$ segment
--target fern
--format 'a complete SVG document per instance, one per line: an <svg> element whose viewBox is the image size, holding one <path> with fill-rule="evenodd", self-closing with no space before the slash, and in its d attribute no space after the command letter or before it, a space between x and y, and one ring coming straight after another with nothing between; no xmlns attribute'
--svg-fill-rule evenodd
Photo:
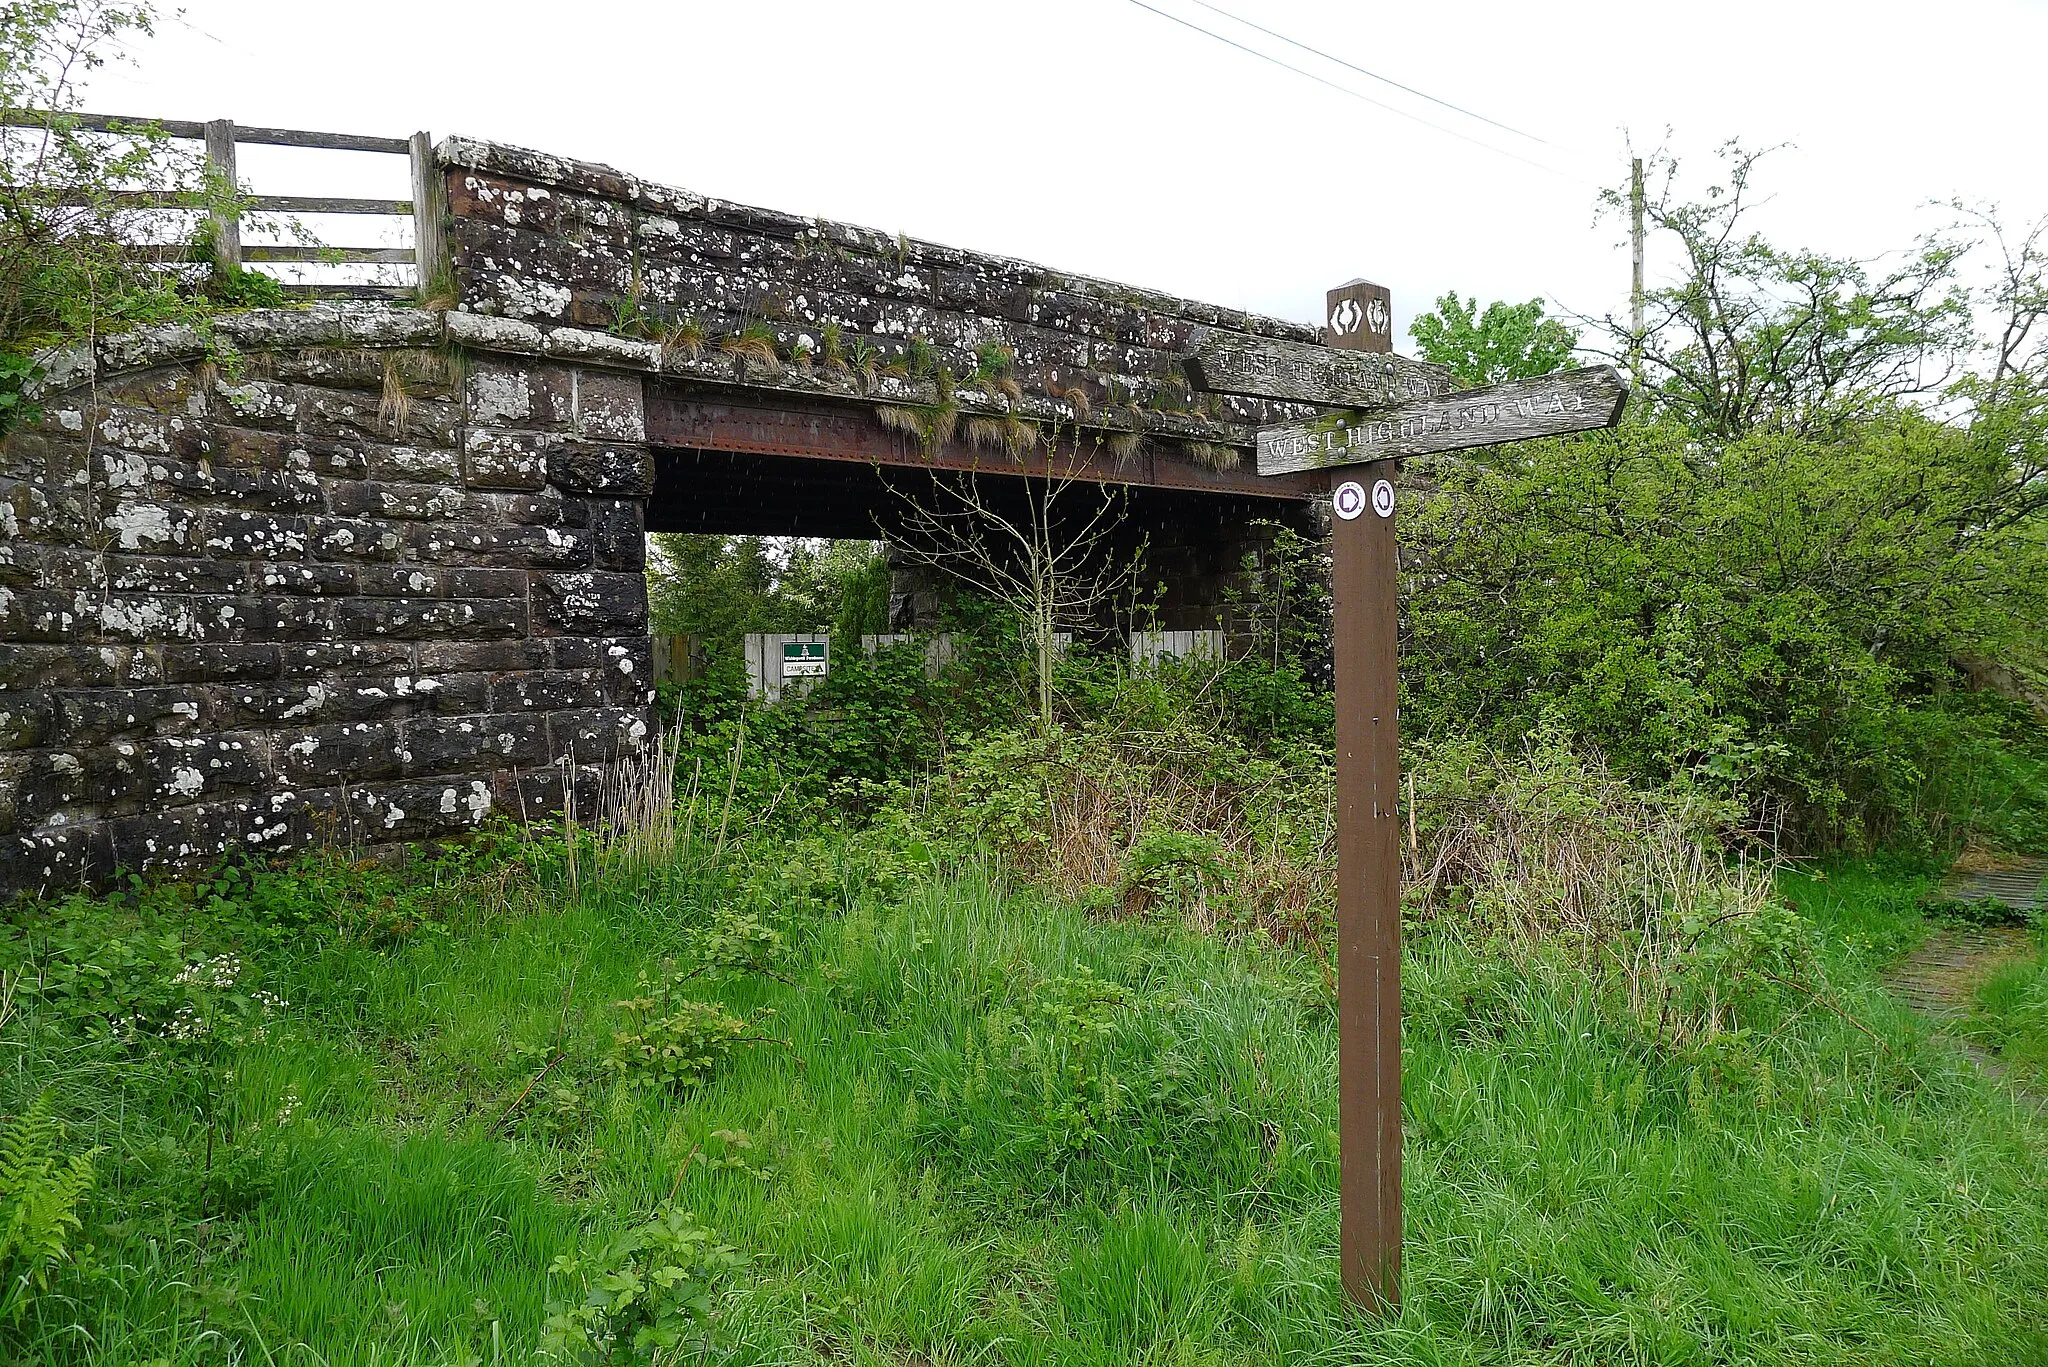
<svg viewBox="0 0 2048 1367"><path fill-rule="evenodd" d="M64 1157L58 1152L63 1130L50 1114L48 1095L40 1096L23 1114L0 1124L0 1278L0 1320L18 1319L36 1292L46 1288L51 1270L72 1256L70 1237L82 1227L76 1210L95 1184L93 1161L99 1150Z"/></svg>

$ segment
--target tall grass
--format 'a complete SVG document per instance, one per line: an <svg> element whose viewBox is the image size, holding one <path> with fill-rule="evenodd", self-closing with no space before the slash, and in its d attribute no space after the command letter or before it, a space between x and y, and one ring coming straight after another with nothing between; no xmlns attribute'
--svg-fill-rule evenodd
<svg viewBox="0 0 2048 1367"><path fill-rule="evenodd" d="M1684 1048L1664 1047L1593 978L1434 919L1416 930L1407 961L1408 1295L1400 1316L1379 1324L1348 1311L1335 1281L1335 1017L1320 949L1195 932L1170 905L1110 916L1015 885L986 862L937 863L878 836L740 843L714 864L716 821L705 821L656 878L584 879L571 897L562 854L524 855L510 898L489 859L444 877L432 919L403 913L434 874L315 869L227 896L46 907L7 944L51 982L39 945L184 935L180 956L240 947L259 982L291 1005L203 1072L221 1118L213 1177L199 1176L207 1131L188 1075L86 1031L46 994L18 993L0 1064L0 1112L50 1088L78 1143L105 1146L90 1258L4 1339L12 1359L36 1364L249 1361L414 1364L531 1359L556 1255L675 1198L749 1258L719 1294L718 1350L731 1363L888 1362L2020 1362L2048 1352L2036 1307L2048 1296L2048 1145L2019 1111L1890 1009L1848 952L1823 939L1834 997L1884 1043L1800 996ZM639 970L692 951L719 914L767 916L789 946L775 971L701 980L704 996L762 1019L790 1047L737 1050L704 1085L672 1093L620 1086L602 1064Z"/></svg>

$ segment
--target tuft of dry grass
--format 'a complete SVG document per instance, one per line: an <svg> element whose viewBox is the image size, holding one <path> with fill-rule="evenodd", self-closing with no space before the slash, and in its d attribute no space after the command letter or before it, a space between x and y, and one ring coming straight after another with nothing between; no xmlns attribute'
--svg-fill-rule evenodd
<svg viewBox="0 0 2048 1367"><path fill-rule="evenodd" d="M411 401L398 370L395 356L388 354L384 360L379 413L379 421L387 433L401 441L408 435L411 413Z"/></svg>
<svg viewBox="0 0 2048 1367"><path fill-rule="evenodd" d="M764 369L773 369L781 363L773 330L763 323L754 323L721 339L719 349L739 362L743 370L750 364L757 365Z"/></svg>
<svg viewBox="0 0 2048 1367"><path fill-rule="evenodd" d="M1189 459L1199 466L1218 472L1228 472L1240 468L1243 463L1243 454L1238 448L1223 444L1198 441L1184 442L1184 449Z"/></svg>
<svg viewBox="0 0 2048 1367"><path fill-rule="evenodd" d="M1136 430L1114 432L1106 440L1106 445L1115 461L1117 470L1121 471L1127 468L1141 456L1147 444L1146 433Z"/></svg>
<svg viewBox="0 0 2048 1367"><path fill-rule="evenodd" d="M679 833L675 780L677 761L684 745L680 721L674 728L657 732L641 753L623 756L606 768L600 785L594 824L598 848L598 881L672 863L687 835Z"/></svg>
<svg viewBox="0 0 2048 1367"><path fill-rule="evenodd" d="M1003 452L1013 461L1019 461L1037 447L1041 439L1040 431L1034 424L1011 413L998 417L973 417L966 420L964 428L967 441L977 449Z"/></svg>

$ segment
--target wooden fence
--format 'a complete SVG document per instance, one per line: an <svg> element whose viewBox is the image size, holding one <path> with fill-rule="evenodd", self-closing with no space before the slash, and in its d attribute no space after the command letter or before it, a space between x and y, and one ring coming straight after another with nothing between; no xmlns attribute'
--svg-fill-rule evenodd
<svg viewBox="0 0 2048 1367"><path fill-rule="evenodd" d="M243 245L240 218L232 212L212 212L215 246L210 259L227 266L261 263L342 264L412 264L413 284L317 284L308 288L322 297L406 298L447 272L446 193L426 131L403 138L236 125L232 120L183 121L81 113L50 114L38 111L0 111L0 123L39 129L56 120L85 131L115 133L155 130L175 139L203 142L208 167L228 184L241 186L236 173L236 147L247 144L402 155L410 159L412 198L403 200L313 196L251 195L242 200L249 212L293 214L332 214L413 219L413 247ZM192 207L188 195L165 189L135 189L116 193L115 205L142 208ZM146 249L153 260L171 262L203 259L188 247L169 245Z"/></svg>
<svg viewBox="0 0 2048 1367"><path fill-rule="evenodd" d="M830 671L832 654L829 633L753 633L744 638L745 668L752 697L778 702L786 692L805 692ZM1132 632L1128 637L1134 669L1155 669L1166 659L1200 659L1220 662L1226 657L1227 639L1220 629L1170 632ZM680 683L700 676L709 663L703 640L695 636L656 636L653 640L655 681ZM921 645L927 674L935 676L956 658L953 637L943 633L935 635L865 634L859 638L860 649L867 654L904 645ZM1055 634L1055 649L1062 654L1072 645L1072 634L1064 632Z"/></svg>

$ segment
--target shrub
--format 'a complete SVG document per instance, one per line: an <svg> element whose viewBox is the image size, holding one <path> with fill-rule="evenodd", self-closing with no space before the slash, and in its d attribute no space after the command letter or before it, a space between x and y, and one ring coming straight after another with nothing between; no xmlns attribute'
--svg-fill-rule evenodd
<svg viewBox="0 0 2048 1367"><path fill-rule="evenodd" d="M705 1080L732 1049L744 1042L762 1042L770 1037L749 1033L764 1011L752 1021L733 1015L713 1003L682 997L681 988L697 974L679 971L672 960L664 960L660 974L652 979L643 969L638 976L639 996L614 1003L630 1018L631 1028L614 1033L614 1045L605 1063L632 1087L686 1088Z"/></svg>
<svg viewBox="0 0 2048 1367"><path fill-rule="evenodd" d="M732 1274L745 1265L743 1259L689 1213L666 1203L651 1219L591 1248L556 1258L549 1276L565 1280L571 1288L570 1299L549 1300L540 1346L542 1356L579 1364L676 1362L685 1350L706 1348L717 1318L719 1301Z"/></svg>

